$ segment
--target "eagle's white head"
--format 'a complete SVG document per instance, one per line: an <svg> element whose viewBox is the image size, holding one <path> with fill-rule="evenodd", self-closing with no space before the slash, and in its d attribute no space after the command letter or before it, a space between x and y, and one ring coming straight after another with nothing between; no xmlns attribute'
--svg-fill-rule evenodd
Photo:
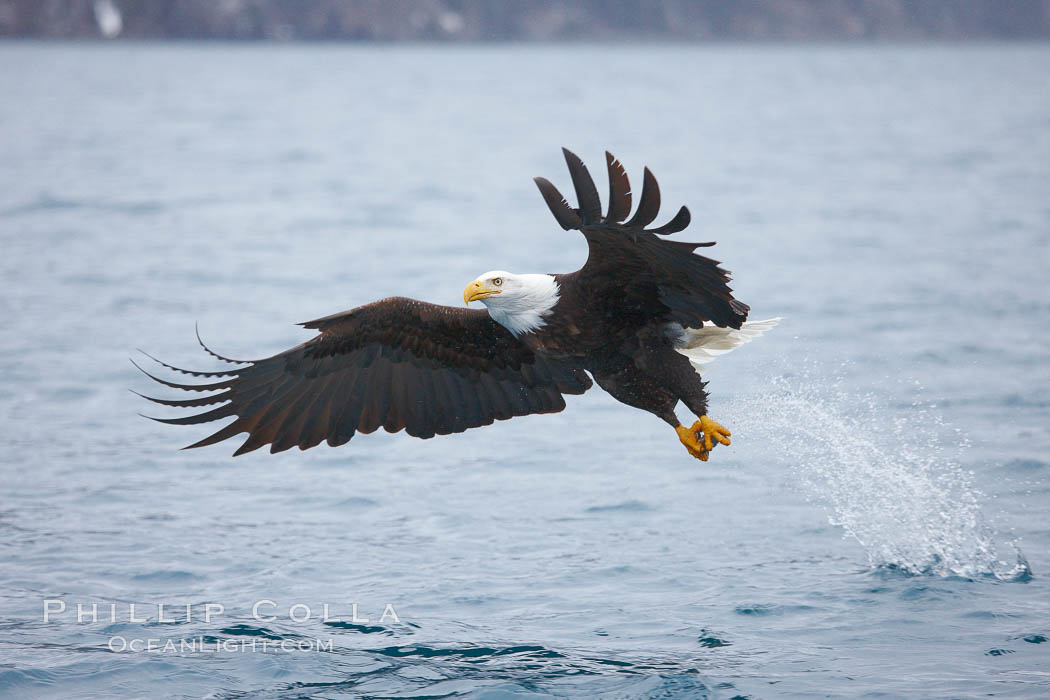
<svg viewBox="0 0 1050 700"><path fill-rule="evenodd" d="M468 304L474 300L485 304L491 317L516 336L536 330L546 325L545 317L551 313L559 298L559 287L553 275L539 274L517 274L499 270L483 273L464 289L464 301Z"/></svg>

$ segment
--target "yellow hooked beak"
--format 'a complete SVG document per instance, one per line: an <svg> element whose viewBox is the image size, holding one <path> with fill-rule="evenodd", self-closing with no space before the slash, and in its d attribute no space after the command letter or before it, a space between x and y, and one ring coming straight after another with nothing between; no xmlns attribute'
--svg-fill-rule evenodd
<svg viewBox="0 0 1050 700"><path fill-rule="evenodd" d="M463 297L466 304L469 305L470 302L481 299L501 293L500 289L493 289L485 286L479 281L474 281L466 286Z"/></svg>

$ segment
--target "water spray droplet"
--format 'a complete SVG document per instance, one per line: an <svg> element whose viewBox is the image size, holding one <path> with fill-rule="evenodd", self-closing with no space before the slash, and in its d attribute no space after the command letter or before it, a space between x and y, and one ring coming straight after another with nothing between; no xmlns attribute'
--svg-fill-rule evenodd
<svg viewBox="0 0 1050 700"><path fill-rule="evenodd" d="M746 400L747 405L733 411L739 432L776 444L806 495L826 507L829 521L865 547L871 566L907 574L974 577L993 576L999 579L1021 581L1031 578L1031 568L1014 542L1014 563L1001 559L996 535L986 523L979 504L983 496L973 485L973 472L961 467L958 456L970 443L932 411L934 404L917 404L911 411L892 408L873 394L850 393L814 368L813 375L804 369L792 378L776 378L768 394Z"/></svg>

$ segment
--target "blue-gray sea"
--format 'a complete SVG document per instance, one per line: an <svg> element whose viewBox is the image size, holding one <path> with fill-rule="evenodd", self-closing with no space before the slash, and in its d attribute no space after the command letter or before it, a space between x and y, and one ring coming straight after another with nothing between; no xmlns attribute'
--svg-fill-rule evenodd
<svg viewBox="0 0 1050 700"><path fill-rule="evenodd" d="M13 698L676 697L1047 697L1050 684L1050 45L830 46L408 46L0 43L0 432L0 696ZM734 432L707 464L690 458L664 423L592 389L557 415L532 416L429 441L388 434L359 435L344 447L229 457L237 442L180 452L212 426L170 427L137 415L167 415L128 390L165 394L130 365L138 347L175 365L216 370L193 333L229 357L261 358L311 337L294 324L394 294L459 305L464 285L486 270L558 272L579 268L587 251L580 235L558 228L529 178L542 174L571 191L559 147L571 147L602 176L604 148L623 160L638 186L644 164L660 179L666 214L687 203L695 221L681 239L719 241L710 253L735 273L734 288L756 319L784 316L779 328L714 363L709 373L712 416Z"/></svg>

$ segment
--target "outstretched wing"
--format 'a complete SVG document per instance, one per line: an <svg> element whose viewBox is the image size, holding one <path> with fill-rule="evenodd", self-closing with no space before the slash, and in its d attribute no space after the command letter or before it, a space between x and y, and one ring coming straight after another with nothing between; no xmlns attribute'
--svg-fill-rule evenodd
<svg viewBox="0 0 1050 700"><path fill-rule="evenodd" d="M641 197L633 218L624 222L631 210L632 198L630 184L624 168L610 153L605 152L610 185L608 211L603 217L597 188L583 163L573 152L563 149L578 201L578 208L572 208L550 181L538 176L535 181L550 210L563 228L580 230L588 241L589 255L586 264L573 276L579 293L608 294L610 284L616 284L616 305L626 309L646 309L664 320L677 322L686 327L699 328L706 322L739 329L750 308L733 298L729 273L720 267L718 261L696 254L695 248L711 246L715 243L691 243L667 240L660 237L686 229L692 217L684 205L669 222L657 228L647 229L660 212L660 193L657 181L649 169L645 167Z"/></svg>
<svg viewBox="0 0 1050 700"><path fill-rule="evenodd" d="M223 372L194 372L159 363L172 370L212 380L204 384L180 384L146 374L163 385L188 391L218 391L203 398L173 400L144 397L167 406L194 408L223 403L216 408L187 417L155 420L178 425L198 424L236 416L235 421L189 447L210 445L245 432L249 435L235 456L271 444L270 452L310 448L325 440L333 447L348 442L356 432L371 433L381 426L390 433L402 430L421 438L457 432L522 415L558 412L565 408L563 394L581 394L592 385L581 369L537 356L481 310L446 307L404 298L390 298L301 325L321 332L306 343L266 359L241 363L247 366Z"/></svg>

